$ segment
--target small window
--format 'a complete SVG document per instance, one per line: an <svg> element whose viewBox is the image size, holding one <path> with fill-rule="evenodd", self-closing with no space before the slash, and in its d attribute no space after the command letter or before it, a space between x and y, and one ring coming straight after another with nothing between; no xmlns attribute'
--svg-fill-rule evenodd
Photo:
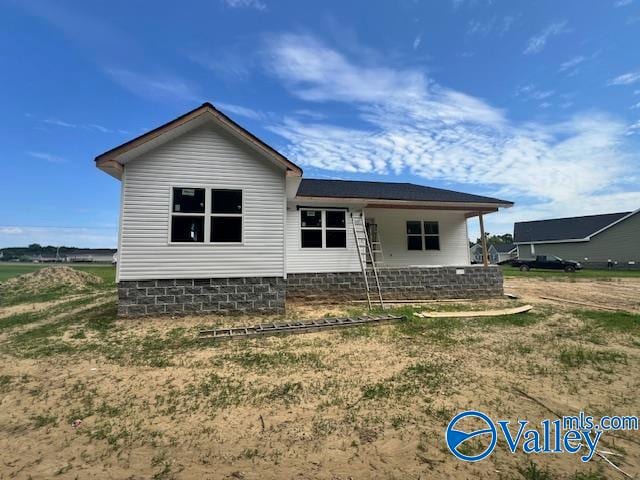
<svg viewBox="0 0 640 480"><path fill-rule="evenodd" d="M322 248L322 230L303 229L301 235L302 244L302 248Z"/></svg>
<svg viewBox="0 0 640 480"><path fill-rule="evenodd" d="M205 189L199 188L173 188L173 206L172 211L175 213L205 213Z"/></svg>
<svg viewBox="0 0 640 480"><path fill-rule="evenodd" d="M226 214L242 214L242 190L230 190L214 189L212 192L212 204L211 213Z"/></svg>
<svg viewBox="0 0 640 480"><path fill-rule="evenodd" d="M204 242L205 222L205 189L201 188L194 188L178 187L172 189L172 198L171 231L170 236L171 242L190 243L199 243Z"/></svg>
<svg viewBox="0 0 640 480"><path fill-rule="evenodd" d="M423 250L423 243L421 226L421 222L417 221L406 221L407 237L407 246L408 250Z"/></svg>
<svg viewBox="0 0 640 480"><path fill-rule="evenodd" d="M301 210L301 225L304 229L304 227L309 227L322 228L322 210Z"/></svg>
<svg viewBox="0 0 640 480"><path fill-rule="evenodd" d="M322 248L323 244L322 239L323 239L322 218L323 214L322 210L301 210L301 248Z"/></svg>
<svg viewBox="0 0 640 480"><path fill-rule="evenodd" d="M346 211L336 211L328 210L325 211L326 219L325 244L326 248L346 248Z"/></svg>
<svg viewBox="0 0 640 480"><path fill-rule="evenodd" d="M438 222L424 221L426 222L414 221L407 221L407 246L408 250L440 250L439 233L439 226Z"/></svg>
<svg viewBox="0 0 640 480"><path fill-rule="evenodd" d="M204 216L193 216L173 215L171 225L171 242L204 242Z"/></svg>
<svg viewBox="0 0 640 480"><path fill-rule="evenodd" d="M218 242L223 243L238 243L242 242L242 217L236 216L213 216L211 219L211 226L210 241L216 243Z"/></svg>

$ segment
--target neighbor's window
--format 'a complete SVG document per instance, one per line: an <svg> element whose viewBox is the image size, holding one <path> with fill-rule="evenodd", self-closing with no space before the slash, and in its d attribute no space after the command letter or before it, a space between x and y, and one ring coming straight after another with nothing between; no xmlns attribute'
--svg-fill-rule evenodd
<svg viewBox="0 0 640 480"><path fill-rule="evenodd" d="M216 189L211 189L211 214L210 242L215 243L242 243L242 190Z"/></svg>
<svg viewBox="0 0 640 480"><path fill-rule="evenodd" d="M172 242L204 242L205 204L205 189L199 188L173 188L172 195L171 233L170 237Z"/></svg>
<svg viewBox="0 0 640 480"><path fill-rule="evenodd" d="M439 227L438 222L427 221L423 222L417 221L406 221L407 235L407 246L408 250L440 250L439 233Z"/></svg>
<svg viewBox="0 0 640 480"><path fill-rule="evenodd" d="M321 210L301 210L301 244L302 248L322 248L322 235L323 231L322 212Z"/></svg>
<svg viewBox="0 0 640 480"><path fill-rule="evenodd" d="M325 243L326 248L346 248L346 211L337 211L327 210L325 213L326 220Z"/></svg>

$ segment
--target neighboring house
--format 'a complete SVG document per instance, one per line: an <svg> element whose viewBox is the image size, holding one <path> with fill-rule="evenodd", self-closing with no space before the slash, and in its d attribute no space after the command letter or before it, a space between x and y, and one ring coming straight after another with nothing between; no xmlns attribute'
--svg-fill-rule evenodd
<svg viewBox="0 0 640 480"><path fill-rule="evenodd" d="M500 264L501 263L513 259L517 257L517 246L512 243L504 244L498 244L492 245L496 252L496 263Z"/></svg>
<svg viewBox="0 0 640 480"><path fill-rule="evenodd" d="M519 259L533 258L537 255L554 255L564 259L577 261L586 266L597 267L640 268L640 209L630 212L626 212L526 222L519 222L514 225L514 242L517 246Z"/></svg>
<svg viewBox="0 0 640 480"><path fill-rule="evenodd" d="M477 243L470 247L470 255L472 264L479 264L483 263L483 249L481 244ZM494 245L492 243L488 248L488 259L489 263L494 264L498 263L498 253Z"/></svg>
<svg viewBox="0 0 640 480"><path fill-rule="evenodd" d="M208 103L95 158L97 167L121 181L121 197L117 271L120 315L234 311L283 311L286 298L365 298L364 273L372 284L372 266L378 266L382 294L386 298L483 297L502 294L502 275L497 267L470 266L466 220L512 206L510 201L405 183L395 183L302 179L302 169ZM367 232L373 247L374 254L367 256L362 249Z"/></svg>

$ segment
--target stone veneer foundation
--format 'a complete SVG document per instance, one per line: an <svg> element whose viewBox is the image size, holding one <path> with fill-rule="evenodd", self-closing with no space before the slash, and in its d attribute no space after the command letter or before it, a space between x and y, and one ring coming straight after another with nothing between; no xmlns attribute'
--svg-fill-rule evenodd
<svg viewBox="0 0 640 480"><path fill-rule="evenodd" d="M202 313L243 313L247 312L284 313L286 299L327 300L348 300L365 298L364 280L361 272L344 272L340 273L315 273L289 274L287 279L276 277L265 277L121 281L118 286L119 301L118 316L128 317L169 314L174 315ZM474 266L457 267L420 267L380 268L379 276L383 298L387 300L408 299L483 298L503 296L503 279L501 269L496 266ZM374 279L371 271L368 278Z"/></svg>

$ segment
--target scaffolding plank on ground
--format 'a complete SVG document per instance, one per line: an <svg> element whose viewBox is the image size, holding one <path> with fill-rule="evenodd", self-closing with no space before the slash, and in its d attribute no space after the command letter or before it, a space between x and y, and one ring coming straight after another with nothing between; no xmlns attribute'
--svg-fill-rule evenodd
<svg viewBox="0 0 640 480"><path fill-rule="evenodd" d="M199 331L199 338L210 340L221 340L244 339L252 337L285 334L293 334L313 332L337 328L351 327L365 325L378 324L395 321L404 320L405 316L385 315L380 316L337 317L314 320L282 323L270 323L260 324L253 326L225 328L206 330Z"/></svg>

